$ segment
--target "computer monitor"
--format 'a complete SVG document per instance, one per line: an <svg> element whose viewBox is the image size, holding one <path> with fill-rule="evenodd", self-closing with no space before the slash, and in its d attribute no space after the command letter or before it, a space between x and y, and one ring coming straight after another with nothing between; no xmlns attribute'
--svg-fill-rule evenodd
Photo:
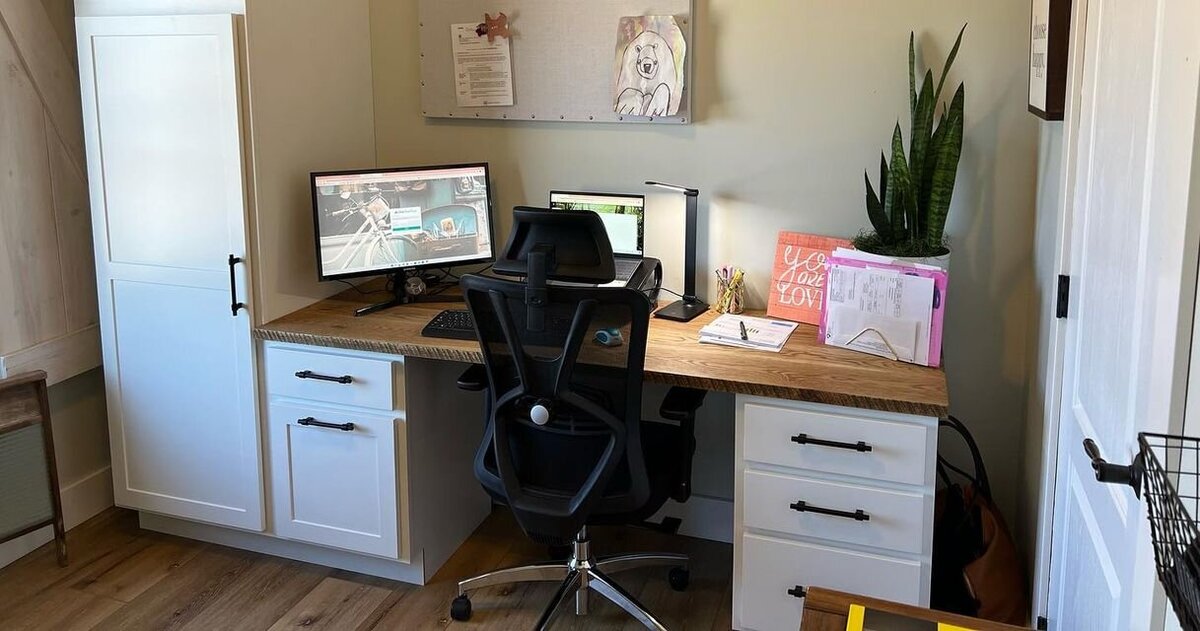
<svg viewBox="0 0 1200 631"><path fill-rule="evenodd" d="M554 210L584 210L596 212L604 223L615 255L641 257L644 253L644 224L645 196L639 195L552 191L550 197L550 207Z"/></svg>
<svg viewBox="0 0 1200 631"><path fill-rule="evenodd" d="M492 205L488 164L477 164L311 173L318 270L321 281L490 262L494 260Z"/></svg>

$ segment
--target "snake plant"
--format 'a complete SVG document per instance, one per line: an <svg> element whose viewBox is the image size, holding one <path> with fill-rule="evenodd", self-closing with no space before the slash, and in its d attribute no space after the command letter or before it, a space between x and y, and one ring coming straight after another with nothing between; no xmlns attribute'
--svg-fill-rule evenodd
<svg viewBox="0 0 1200 631"><path fill-rule="evenodd" d="M909 95L911 118L910 141L906 156L902 131L898 121L893 133L890 149L890 165L885 153L881 158L878 195L869 176L864 172L868 216L874 231L860 235L854 242L858 249L885 255L921 257L939 256L949 252L945 246L944 231L953 193L962 147L964 119L964 86L960 84L950 103L935 120L946 78L958 53L965 28L965 24L949 54L935 89L932 70L928 70L918 91L914 34L910 33L909 52Z"/></svg>

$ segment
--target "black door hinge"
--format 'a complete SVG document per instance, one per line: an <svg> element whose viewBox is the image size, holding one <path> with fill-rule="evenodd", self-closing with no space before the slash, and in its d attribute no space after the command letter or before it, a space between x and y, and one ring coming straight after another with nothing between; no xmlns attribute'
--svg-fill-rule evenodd
<svg viewBox="0 0 1200 631"><path fill-rule="evenodd" d="M1064 319L1068 317L1070 296L1070 277L1066 275L1058 275L1057 297L1056 310L1056 318L1060 319Z"/></svg>
<svg viewBox="0 0 1200 631"><path fill-rule="evenodd" d="M1048 622L1047 618L1043 616L1039 616L1037 619L1036 629L1039 631L1047 631L1048 627Z"/></svg>

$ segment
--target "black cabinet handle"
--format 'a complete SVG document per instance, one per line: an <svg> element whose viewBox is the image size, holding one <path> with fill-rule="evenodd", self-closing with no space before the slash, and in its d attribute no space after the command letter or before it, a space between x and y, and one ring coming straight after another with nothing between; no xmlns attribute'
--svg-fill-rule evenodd
<svg viewBox="0 0 1200 631"><path fill-rule="evenodd" d="M871 516L861 509L851 512L825 508L811 505L803 501L798 501L790 505L790 508L798 512L808 512L860 521L869 521Z"/></svg>
<svg viewBox="0 0 1200 631"><path fill-rule="evenodd" d="M349 375L337 376L330 376L318 374L308 370L295 372L295 376L300 379L310 379L322 381L333 382L343 384L353 384L353 377Z"/></svg>
<svg viewBox="0 0 1200 631"><path fill-rule="evenodd" d="M345 423L341 424L329 423L315 420L312 416L296 420L298 425L309 427L317 427L338 430L348 432L354 431L355 427L355 423Z"/></svg>
<svg viewBox="0 0 1200 631"><path fill-rule="evenodd" d="M787 590L787 594L796 598L802 599L807 597L807 590L804 586L797 585L792 588Z"/></svg>
<svg viewBox="0 0 1200 631"><path fill-rule="evenodd" d="M832 441L809 437L807 434L801 433L791 437L791 441L803 445L808 444L856 451L861 453L870 452L873 450L872 446L862 441L855 443Z"/></svg>
<svg viewBox="0 0 1200 631"><path fill-rule="evenodd" d="M235 274L235 265L244 262L243 258L230 254L228 258L231 299L231 308L232 314L235 318L240 310L247 308L246 304L237 300L237 290Z"/></svg>

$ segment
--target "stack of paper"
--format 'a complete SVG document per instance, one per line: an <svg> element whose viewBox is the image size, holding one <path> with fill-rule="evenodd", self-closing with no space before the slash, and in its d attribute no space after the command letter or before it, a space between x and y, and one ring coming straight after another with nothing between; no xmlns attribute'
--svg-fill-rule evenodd
<svg viewBox="0 0 1200 631"><path fill-rule="evenodd" d="M939 366L941 357L941 338L947 276L945 271L935 267L905 263L889 258L851 250L837 249L829 260L827 289L820 335L824 343L925 366Z"/></svg>
<svg viewBox="0 0 1200 631"><path fill-rule="evenodd" d="M700 330L700 342L776 352L780 351L797 327L797 323L740 315L724 314ZM743 340L743 326L746 336Z"/></svg>

